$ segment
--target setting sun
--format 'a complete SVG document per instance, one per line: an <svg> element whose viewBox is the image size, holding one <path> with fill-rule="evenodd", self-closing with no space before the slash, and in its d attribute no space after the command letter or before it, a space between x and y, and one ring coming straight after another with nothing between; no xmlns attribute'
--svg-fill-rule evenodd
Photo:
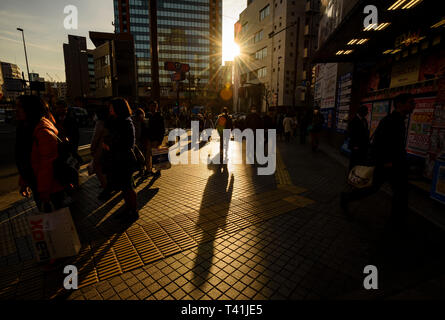
<svg viewBox="0 0 445 320"><path fill-rule="evenodd" d="M234 42L233 38L231 39L224 39L223 52L223 61L233 61L234 58L240 54L240 48L238 44Z"/></svg>

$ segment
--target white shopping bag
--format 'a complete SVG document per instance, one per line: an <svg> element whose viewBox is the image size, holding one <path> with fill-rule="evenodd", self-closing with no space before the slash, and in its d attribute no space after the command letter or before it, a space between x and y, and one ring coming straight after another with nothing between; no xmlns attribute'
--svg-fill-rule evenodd
<svg viewBox="0 0 445 320"><path fill-rule="evenodd" d="M358 165L358 166L353 167L349 174L348 179L348 183L352 186L356 188L364 188L372 186L373 182L373 179L375 168L374 166L362 166Z"/></svg>
<svg viewBox="0 0 445 320"><path fill-rule="evenodd" d="M171 164L169 160L169 148L165 147L161 148L153 148L152 151L152 167L158 170L167 169L171 168Z"/></svg>
<svg viewBox="0 0 445 320"><path fill-rule="evenodd" d="M69 208L63 208L50 213L41 213L29 216L28 221L30 227L34 250L38 261L45 261L51 259L66 257L77 255L81 248L81 244L74 224L70 212Z"/></svg>

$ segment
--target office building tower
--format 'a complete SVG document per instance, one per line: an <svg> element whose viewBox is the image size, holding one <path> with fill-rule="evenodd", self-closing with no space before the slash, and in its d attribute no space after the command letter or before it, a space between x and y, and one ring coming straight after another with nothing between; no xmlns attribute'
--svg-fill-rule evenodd
<svg viewBox="0 0 445 320"><path fill-rule="evenodd" d="M161 89L161 97L168 95L172 85L171 72L164 70L164 62L170 61L190 64L190 73L196 79L200 79L200 84L211 90L217 90L217 81L214 77L217 73L221 65L222 53L222 0L157 0L157 21L160 83ZM148 0L114 0L115 26L115 33L129 33L133 35L136 58L138 89L138 96L144 96L150 95L151 77L150 43L149 4Z"/></svg>

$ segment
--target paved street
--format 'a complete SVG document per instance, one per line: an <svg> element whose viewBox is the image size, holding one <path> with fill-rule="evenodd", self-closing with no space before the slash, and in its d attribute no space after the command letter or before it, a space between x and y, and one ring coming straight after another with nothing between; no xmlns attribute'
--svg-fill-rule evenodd
<svg viewBox="0 0 445 320"><path fill-rule="evenodd" d="M255 165L237 165L230 163L223 172L213 165L178 165L164 171L157 180L138 181L137 190L141 218L133 224L122 225L113 217L122 209L123 201L119 195L104 203L97 200L100 185L95 177L90 177L82 170L82 188L76 195L71 210L83 246L79 255L66 260L64 265L75 264L79 271L79 290L67 291L63 288L63 267L46 273L34 262L26 216L36 210L32 201L22 199L0 213L0 299L42 299L55 298L79 300L126 299L268 299L427 298L445 297L444 234L418 215L408 212L406 223L398 230L389 229L385 223L390 211L390 197L383 192L352 206L356 219L348 221L338 207L338 195L345 187L345 169L322 152L312 153L309 146L301 146L293 142L289 144L278 143L277 170L273 176L258 176ZM369 291L363 289L363 270L366 265L375 265L379 271L379 290ZM218 142L213 142L200 148L202 158L218 156ZM229 158L233 160L242 156L242 145L231 141Z"/></svg>

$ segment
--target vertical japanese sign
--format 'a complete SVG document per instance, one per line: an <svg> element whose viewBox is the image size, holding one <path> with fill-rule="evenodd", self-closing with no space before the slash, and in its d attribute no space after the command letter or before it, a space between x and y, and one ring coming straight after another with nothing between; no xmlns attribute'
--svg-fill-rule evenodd
<svg viewBox="0 0 445 320"><path fill-rule="evenodd" d="M430 147L430 138L434 112L435 97L421 98L415 99L416 106L415 109L411 115L408 128L407 142L406 149L408 153L425 158Z"/></svg>
<svg viewBox="0 0 445 320"><path fill-rule="evenodd" d="M337 69L338 65L335 63L329 63L320 65L320 78L318 82L320 83L321 98L320 103L320 110L323 115L325 120L324 127L329 129L334 128L335 122L336 88L337 90Z"/></svg>
<svg viewBox="0 0 445 320"><path fill-rule="evenodd" d="M336 128L337 132L344 133L347 129L349 117L351 100L352 84L352 73L347 73L341 77L339 82L338 89L337 100L336 123L337 121Z"/></svg>
<svg viewBox="0 0 445 320"><path fill-rule="evenodd" d="M433 179L433 173L436 160L440 159L445 160L445 104L443 103L437 102L434 108L433 123L432 121L431 132L429 139L429 149L427 153L425 164L425 169L424 174L426 178ZM439 99L436 101L440 101Z"/></svg>

